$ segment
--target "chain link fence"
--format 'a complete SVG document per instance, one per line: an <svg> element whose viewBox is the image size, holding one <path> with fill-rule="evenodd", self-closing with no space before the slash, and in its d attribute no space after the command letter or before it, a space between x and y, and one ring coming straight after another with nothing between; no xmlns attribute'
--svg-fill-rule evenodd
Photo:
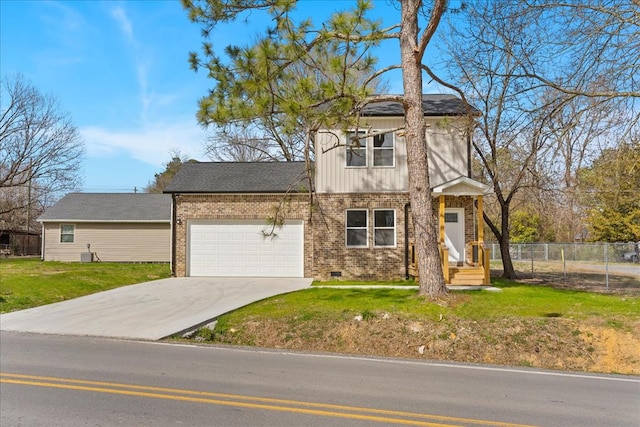
<svg viewBox="0 0 640 427"><path fill-rule="evenodd" d="M631 243L544 243L514 244L510 245L510 252L514 267L519 278L529 282L579 289L631 293L640 293L640 243ZM502 273L502 263L499 244L489 244L492 270L498 275Z"/></svg>

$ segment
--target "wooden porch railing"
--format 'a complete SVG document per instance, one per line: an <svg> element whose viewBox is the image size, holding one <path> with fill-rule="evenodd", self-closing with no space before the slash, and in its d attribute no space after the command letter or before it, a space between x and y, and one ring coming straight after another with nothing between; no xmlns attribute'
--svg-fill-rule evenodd
<svg viewBox="0 0 640 427"><path fill-rule="evenodd" d="M471 266L478 267L482 268L484 273L484 284L489 286L490 282L490 266L489 249L484 247L483 242L476 241L468 242L469 251L467 252L471 254L471 259L469 263Z"/></svg>
<svg viewBox="0 0 640 427"><path fill-rule="evenodd" d="M474 241L468 243L468 254L470 254L470 259L467 263L470 267L482 268L483 272L483 284L490 285L490 278L489 249L485 248L482 242ZM440 243L439 248L445 283L450 284L452 279L451 274L451 267L449 264L449 249ZM415 250L415 243L409 242L409 253L408 274L418 279L418 271L416 263L417 257Z"/></svg>
<svg viewBox="0 0 640 427"><path fill-rule="evenodd" d="M443 272L444 279L446 284L450 284L450 280L449 255L449 249L445 246L443 244L439 244L440 256L442 264Z"/></svg>

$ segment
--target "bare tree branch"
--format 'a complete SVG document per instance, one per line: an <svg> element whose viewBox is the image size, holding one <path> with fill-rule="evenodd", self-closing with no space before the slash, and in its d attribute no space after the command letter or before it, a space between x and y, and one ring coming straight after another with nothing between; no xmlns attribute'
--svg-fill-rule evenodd
<svg viewBox="0 0 640 427"><path fill-rule="evenodd" d="M62 110L56 99L49 95L43 95L20 74L8 78L2 82L2 99L9 99L8 105L4 107L0 116L0 215L7 215L30 206L35 200L48 201L54 195L77 188L80 182L80 168L84 150L84 142L67 113ZM31 200L24 196L20 196L28 186L30 188Z"/></svg>

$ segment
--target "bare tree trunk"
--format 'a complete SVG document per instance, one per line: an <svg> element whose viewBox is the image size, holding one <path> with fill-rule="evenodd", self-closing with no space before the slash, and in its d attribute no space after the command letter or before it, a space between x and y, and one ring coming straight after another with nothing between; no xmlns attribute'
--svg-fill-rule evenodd
<svg viewBox="0 0 640 427"><path fill-rule="evenodd" d="M512 280L517 279L510 252L510 240L509 217L509 205L505 206L501 206L501 231L499 241L503 266L503 273L502 278Z"/></svg>
<svg viewBox="0 0 640 427"><path fill-rule="evenodd" d="M406 133L405 137L407 153L411 210L415 233L415 244L417 255L417 266L420 279L419 295L436 296L446 294L447 290L444 280L438 245L438 237L432 205L432 201L428 171L428 163L425 130L425 121L422 105L422 69L421 65L422 55L418 45L418 18L421 1L417 0L402 1L402 25L400 33L400 41L404 96L404 102Z"/></svg>
<svg viewBox="0 0 640 427"><path fill-rule="evenodd" d="M503 265L503 273L502 278L513 280L517 279L517 278L509 250L510 242L509 219L509 204L500 203L501 219L500 230L486 214L487 213L483 213L483 217L486 224L487 224L498 241L500 248Z"/></svg>

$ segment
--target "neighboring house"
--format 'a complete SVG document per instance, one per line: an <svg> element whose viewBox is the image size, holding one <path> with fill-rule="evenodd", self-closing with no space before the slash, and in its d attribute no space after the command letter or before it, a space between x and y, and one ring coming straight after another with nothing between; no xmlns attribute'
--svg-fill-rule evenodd
<svg viewBox="0 0 640 427"><path fill-rule="evenodd" d="M175 222L172 267L175 276L274 276L311 277L321 280L333 278L371 280L399 279L417 274L412 268L412 227L410 217L406 149L402 131L394 131L404 125L402 105L384 102L370 105L363 110L360 127L346 133L335 130L317 133L313 179L315 191L311 198L304 162L260 163L192 163L183 166L164 192L172 195ZM488 269L483 269L482 229L477 220L482 217L482 196L488 191L484 185L471 179L471 142L467 132L468 118L462 117L467 111L461 100L452 95L425 95L423 101L427 124L431 182L447 283L488 283ZM355 132L374 135L354 143Z"/></svg>
<svg viewBox="0 0 640 427"><path fill-rule="evenodd" d="M113 262L169 262L171 255L171 197L164 194L129 193L70 193L44 212L38 219L42 224L42 259L46 261L81 261L81 254L90 252L94 254L94 260Z"/></svg>

